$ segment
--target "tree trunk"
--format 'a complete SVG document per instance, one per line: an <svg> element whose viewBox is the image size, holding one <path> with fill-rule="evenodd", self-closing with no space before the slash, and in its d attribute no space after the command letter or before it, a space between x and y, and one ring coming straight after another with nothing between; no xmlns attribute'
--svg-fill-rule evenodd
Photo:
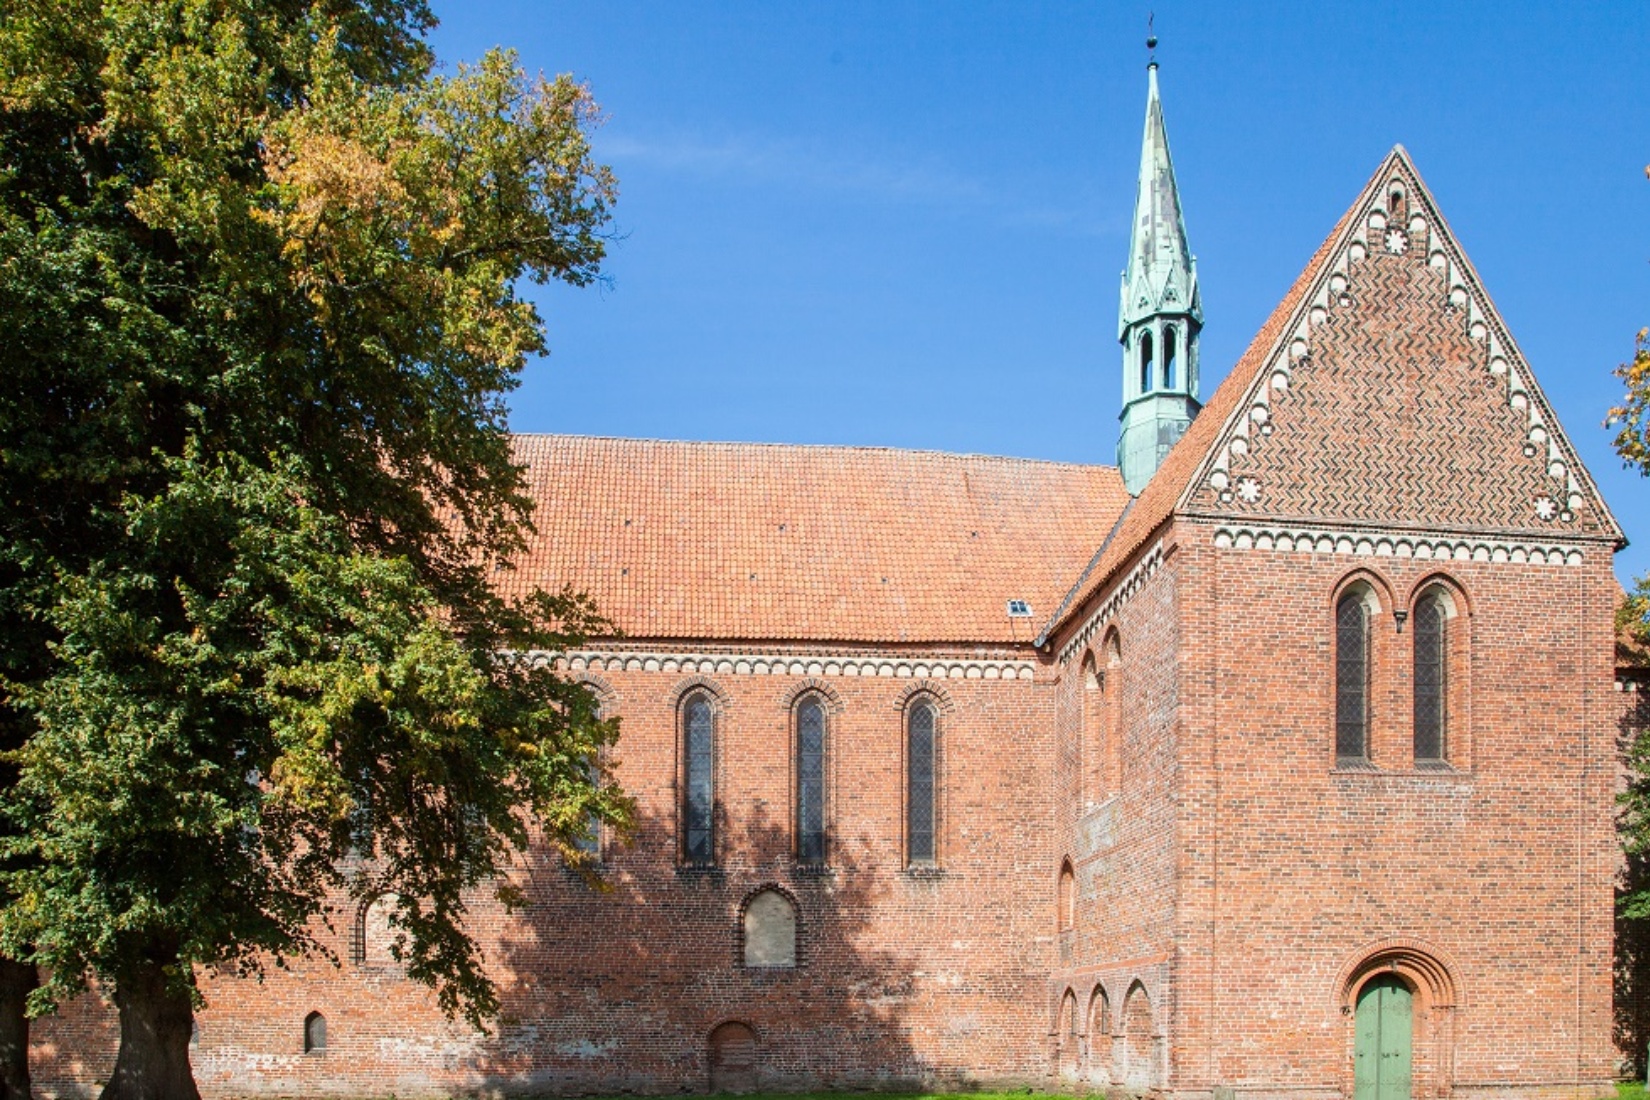
<svg viewBox="0 0 1650 1100"><path fill-rule="evenodd" d="M35 966L0 957L0 1100L32 1100L28 1057L29 1045L29 1022L26 1013L26 997L38 984L38 972Z"/></svg>
<svg viewBox="0 0 1650 1100"><path fill-rule="evenodd" d="M200 1100L189 1062L189 1046L193 1021L190 992L169 986L166 970L178 966L176 949L152 951L147 958L129 968L115 983L114 1000L119 1015L120 1039L115 1065L100 1100Z"/></svg>

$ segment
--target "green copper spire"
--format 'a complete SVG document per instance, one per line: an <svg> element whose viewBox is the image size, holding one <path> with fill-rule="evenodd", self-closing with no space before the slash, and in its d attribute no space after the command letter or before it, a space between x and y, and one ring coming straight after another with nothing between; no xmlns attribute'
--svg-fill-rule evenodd
<svg viewBox="0 0 1650 1100"><path fill-rule="evenodd" d="M1148 99L1138 187L1129 256L1122 278L1118 336L1123 348L1123 407L1117 461L1129 493L1137 495L1202 406L1198 401L1197 351L1202 315L1195 260L1190 251L1159 100L1157 63L1148 64Z"/></svg>

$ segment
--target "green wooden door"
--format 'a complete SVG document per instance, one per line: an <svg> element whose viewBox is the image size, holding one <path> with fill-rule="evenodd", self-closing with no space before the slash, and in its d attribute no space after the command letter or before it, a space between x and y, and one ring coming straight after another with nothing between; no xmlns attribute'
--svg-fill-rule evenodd
<svg viewBox="0 0 1650 1100"><path fill-rule="evenodd" d="M1373 980L1360 992L1355 1019L1355 1100L1411 1100L1411 1082L1412 1005L1410 990L1397 977L1387 976Z"/></svg>

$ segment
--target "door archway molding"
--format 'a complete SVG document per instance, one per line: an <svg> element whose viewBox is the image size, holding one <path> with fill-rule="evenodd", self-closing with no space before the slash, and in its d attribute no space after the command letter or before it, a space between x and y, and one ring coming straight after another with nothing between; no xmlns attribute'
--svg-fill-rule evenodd
<svg viewBox="0 0 1650 1100"><path fill-rule="evenodd" d="M1444 950L1424 941L1407 937L1390 937L1361 947L1350 953L1340 969L1332 990L1343 1021L1343 1087L1346 1096L1354 1095L1355 1020L1358 998L1365 986L1379 977L1394 976L1408 986L1412 995L1412 1096L1441 1097L1449 1095L1453 1077L1453 1044L1456 1012L1463 1002L1457 968Z"/></svg>

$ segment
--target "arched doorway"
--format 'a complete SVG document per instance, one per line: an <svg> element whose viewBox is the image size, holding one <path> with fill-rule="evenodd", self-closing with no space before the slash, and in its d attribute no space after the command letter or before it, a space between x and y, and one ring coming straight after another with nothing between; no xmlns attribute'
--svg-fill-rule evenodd
<svg viewBox="0 0 1650 1100"><path fill-rule="evenodd" d="M757 1038L753 1030L744 1023L730 1021L720 1025L712 1031L709 1039L710 1071L710 1088L712 1092L750 1092L756 1089Z"/></svg>
<svg viewBox="0 0 1650 1100"><path fill-rule="evenodd" d="M1454 1012L1461 996L1456 967L1438 947L1407 937L1390 937L1350 952L1335 984L1337 1005L1345 1021L1342 1090L1354 1100L1409 1100L1413 1097L1447 1096L1451 1093L1455 1025Z"/></svg>
<svg viewBox="0 0 1650 1100"><path fill-rule="evenodd" d="M1376 977L1365 984L1358 994L1355 1015L1354 1065L1354 1100L1411 1100L1413 1027L1412 990L1399 976L1390 974Z"/></svg>

